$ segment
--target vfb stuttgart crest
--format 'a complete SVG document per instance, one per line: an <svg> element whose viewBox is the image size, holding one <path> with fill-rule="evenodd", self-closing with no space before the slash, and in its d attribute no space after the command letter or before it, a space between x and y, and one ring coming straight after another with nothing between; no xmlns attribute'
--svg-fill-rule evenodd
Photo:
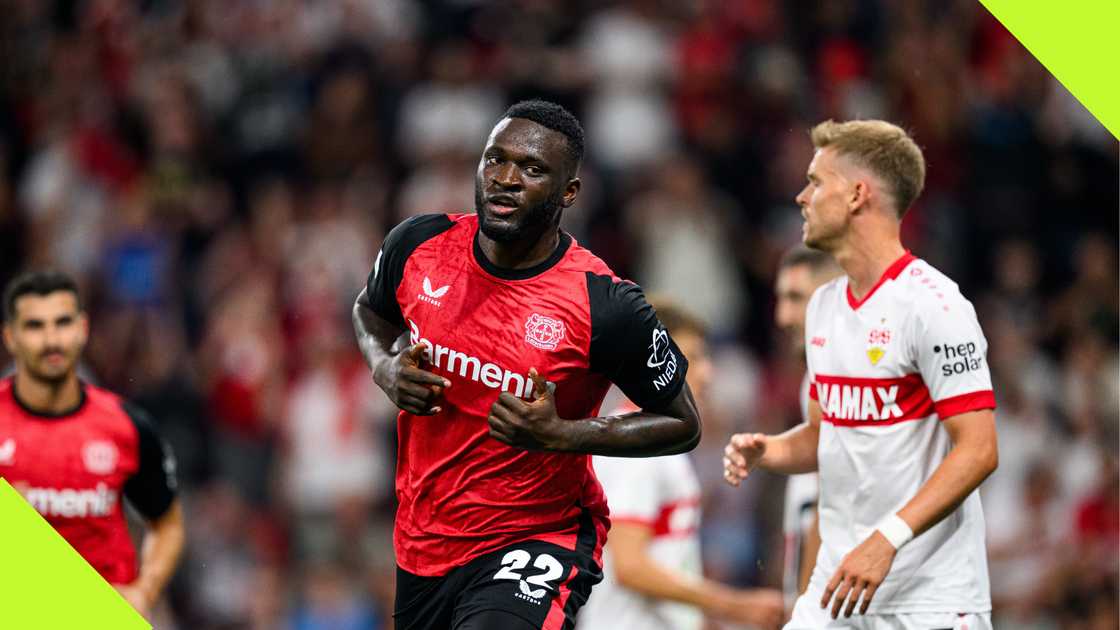
<svg viewBox="0 0 1120 630"><path fill-rule="evenodd" d="M543 350L554 350L563 338L565 333L565 327L561 321L534 313L527 320L525 324L526 334L526 342L533 346Z"/></svg>

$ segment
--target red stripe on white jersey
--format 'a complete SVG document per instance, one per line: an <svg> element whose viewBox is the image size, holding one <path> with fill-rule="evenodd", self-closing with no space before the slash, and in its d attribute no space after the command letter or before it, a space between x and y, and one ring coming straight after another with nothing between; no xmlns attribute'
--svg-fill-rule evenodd
<svg viewBox="0 0 1120 630"><path fill-rule="evenodd" d="M661 505L656 516L652 519L623 515L610 514L611 522L616 524L621 523L633 524L650 528L652 537L681 537L691 535L697 531L698 518L697 514L700 504L700 499L697 495L670 502Z"/></svg>
<svg viewBox="0 0 1120 630"><path fill-rule="evenodd" d="M822 412L822 420L838 426L886 426L906 421L923 419L933 414L935 409L927 387L918 372L900 377L890 378L867 378L821 375L816 375L811 388L811 397L819 402Z"/></svg>
<svg viewBox="0 0 1120 630"><path fill-rule="evenodd" d="M941 420L972 411L997 408L993 390L983 390L975 392L949 397L934 403L938 415Z"/></svg>

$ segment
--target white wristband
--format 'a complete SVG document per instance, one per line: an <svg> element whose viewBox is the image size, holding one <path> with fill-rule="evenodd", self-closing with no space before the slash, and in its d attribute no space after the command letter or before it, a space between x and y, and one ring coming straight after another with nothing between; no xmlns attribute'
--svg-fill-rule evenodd
<svg viewBox="0 0 1120 630"><path fill-rule="evenodd" d="M900 548L907 543L913 538L913 532L906 522L896 514L892 514L885 518L878 524L876 529L887 539L896 550Z"/></svg>

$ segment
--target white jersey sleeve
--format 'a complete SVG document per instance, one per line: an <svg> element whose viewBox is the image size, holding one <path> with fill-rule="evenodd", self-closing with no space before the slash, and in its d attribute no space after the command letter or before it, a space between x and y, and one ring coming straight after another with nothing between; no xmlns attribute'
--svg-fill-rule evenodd
<svg viewBox="0 0 1120 630"><path fill-rule="evenodd" d="M929 280L932 286L923 291L916 291L919 303L913 317L912 330L908 338L910 350L931 398L938 416L942 420L967 412L995 407L991 378L986 358L988 345L978 321L974 307L959 291L955 284L943 277Z"/></svg>
<svg viewBox="0 0 1120 630"><path fill-rule="evenodd" d="M654 458L621 458L594 456L593 461L594 470L607 497L611 522L632 522L653 525L657 518L664 499L659 485L655 467L658 461Z"/></svg>

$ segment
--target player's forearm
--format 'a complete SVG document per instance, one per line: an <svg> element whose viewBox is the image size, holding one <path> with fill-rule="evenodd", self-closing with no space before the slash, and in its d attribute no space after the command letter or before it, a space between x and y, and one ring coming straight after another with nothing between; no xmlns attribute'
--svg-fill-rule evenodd
<svg viewBox="0 0 1120 630"><path fill-rule="evenodd" d="M183 548L185 538L182 513L179 501L177 499L164 514L152 523L144 538L139 576L134 584L139 587L148 595L150 601L154 603L159 597L175 570Z"/></svg>
<svg viewBox="0 0 1120 630"><path fill-rule="evenodd" d="M699 441L699 425L686 420L668 416L637 412L620 416L600 417L568 422L563 446L554 450L620 457L644 457L674 454L691 451Z"/></svg>
<svg viewBox="0 0 1120 630"><path fill-rule="evenodd" d="M770 437L767 441L765 453L759 463L760 467L769 471L787 474L798 474L817 471L817 450L819 435L819 427L810 423L803 423L779 435Z"/></svg>
<svg viewBox="0 0 1120 630"><path fill-rule="evenodd" d="M352 321L358 345L361 352L371 370L376 371L379 365L392 357L390 350L395 340L400 336L401 332L398 328L375 313L367 304L364 298L365 294L364 290L356 300L352 309Z"/></svg>
<svg viewBox="0 0 1120 630"><path fill-rule="evenodd" d="M819 514L814 510L813 523L803 536L800 563L798 570L798 593L804 593L808 586L821 544L819 532Z"/></svg>
<svg viewBox="0 0 1120 630"><path fill-rule="evenodd" d="M701 436L701 421L690 391L686 384L680 394L661 412L640 411L619 415L563 422L560 426L563 432L562 445L555 450L621 457L643 457L674 454L691 451L698 444Z"/></svg>
<svg viewBox="0 0 1120 630"><path fill-rule="evenodd" d="M621 586L649 598L670 601L694 606L706 611L711 611L717 606L717 596L725 591L727 587L698 576L683 575L679 572L668 570L656 562L647 554L632 554L614 566L615 577Z"/></svg>
<svg viewBox="0 0 1120 630"><path fill-rule="evenodd" d="M910 502L905 505L897 514L913 531L914 536L919 535L953 512L998 466L998 454L996 445L993 439L989 442L979 442L955 445L950 452Z"/></svg>

